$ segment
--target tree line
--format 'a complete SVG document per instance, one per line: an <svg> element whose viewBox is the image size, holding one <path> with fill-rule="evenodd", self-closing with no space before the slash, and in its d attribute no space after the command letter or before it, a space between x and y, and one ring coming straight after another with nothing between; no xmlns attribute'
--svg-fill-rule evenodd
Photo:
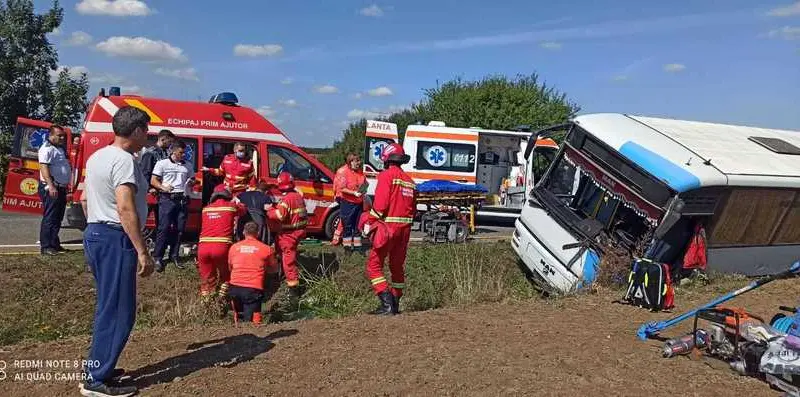
<svg viewBox="0 0 800 397"><path fill-rule="evenodd" d="M442 121L448 126L469 128L474 127L501 130L512 130L521 125L529 126L531 131L565 121L580 111L580 107L563 93L541 81L536 73L528 75L518 75L512 78L500 75L491 75L476 81L465 81L458 77L434 88L424 90L423 100L401 111L376 119L397 124L399 136L402 141L406 128L412 124ZM333 171L344 163L347 153L363 154L365 138L366 119L361 119L350 123L343 131L341 138L335 141L331 149L318 155L320 160Z"/></svg>

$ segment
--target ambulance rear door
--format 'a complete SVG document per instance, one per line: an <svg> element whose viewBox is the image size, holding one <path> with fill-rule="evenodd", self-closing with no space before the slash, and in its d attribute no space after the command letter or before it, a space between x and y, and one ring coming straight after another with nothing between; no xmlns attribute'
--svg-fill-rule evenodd
<svg viewBox="0 0 800 397"><path fill-rule="evenodd" d="M406 154L410 156L410 162L403 167L416 183L432 180L444 180L468 184L476 184L476 158L478 153L479 131L471 129L433 126L410 125L407 129L403 144Z"/></svg>
<svg viewBox="0 0 800 397"><path fill-rule="evenodd" d="M42 215L42 204L38 194L39 180L39 172L38 151L49 135L49 128L53 123L19 117L14 130L14 134L3 195L3 203L2 210L6 212L15 212ZM67 154L71 150L72 140L70 128L64 128L67 135L66 144Z"/></svg>
<svg viewBox="0 0 800 397"><path fill-rule="evenodd" d="M383 163L380 158L383 150L387 145L400 142L397 130L397 125L393 123L371 120L367 120L365 138L365 148L364 153L363 170L369 185L367 195L374 195L377 179L377 174L383 170Z"/></svg>

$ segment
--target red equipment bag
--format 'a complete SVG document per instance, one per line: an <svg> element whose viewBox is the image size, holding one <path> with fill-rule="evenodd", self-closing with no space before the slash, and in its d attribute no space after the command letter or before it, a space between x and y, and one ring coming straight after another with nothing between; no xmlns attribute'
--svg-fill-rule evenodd
<svg viewBox="0 0 800 397"><path fill-rule="evenodd" d="M698 223L695 228L692 238L686 250L683 260L683 269L698 269L705 270L707 263L707 254L706 235L705 230L702 225Z"/></svg>

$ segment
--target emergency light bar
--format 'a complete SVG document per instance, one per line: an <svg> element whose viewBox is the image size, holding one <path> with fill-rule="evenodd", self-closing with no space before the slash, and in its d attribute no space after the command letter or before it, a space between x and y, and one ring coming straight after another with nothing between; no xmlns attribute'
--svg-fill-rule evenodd
<svg viewBox="0 0 800 397"><path fill-rule="evenodd" d="M214 95L210 98L209 103L217 103L234 106L238 104L238 100L237 96L233 93L229 92L225 92Z"/></svg>

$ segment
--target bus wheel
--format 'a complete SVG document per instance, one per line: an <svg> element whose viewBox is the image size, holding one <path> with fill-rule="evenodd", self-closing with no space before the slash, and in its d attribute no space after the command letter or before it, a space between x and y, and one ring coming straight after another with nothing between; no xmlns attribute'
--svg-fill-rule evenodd
<svg viewBox="0 0 800 397"><path fill-rule="evenodd" d="M332 240L336 229L340 221L339 213L340 213L339 209L331 211L331 212L326 220L324 230L325 235L328 240Z"/></svg>

